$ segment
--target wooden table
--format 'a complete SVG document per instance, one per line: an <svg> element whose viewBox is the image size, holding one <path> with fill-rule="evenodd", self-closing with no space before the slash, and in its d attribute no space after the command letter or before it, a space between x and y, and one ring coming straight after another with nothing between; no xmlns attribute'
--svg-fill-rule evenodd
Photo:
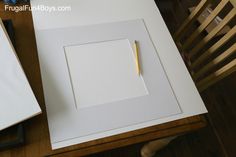
<svg viewBox="0 0 236 157"><path fill-rule="evenodd" d="M16 48L17 53L27 76L32 88L41 107L43 111L42 114L25 122L26 137L26 141L25 145L13 149L2 151L0 151L0 157L25 157L48 156L58 156L56 157L64 156L68 157L77 156L81 156L116 148L138 143L152 140L165 137L181 134L195 130L204 127L206 124L206 122L203 115L200 115L171 122L134 131L114 136L93 141L84 143L53 151L51 149L49 137L49 131L48 129L46 111L44 101L41 77L40 74L39 64L33 25L32 20L31 12L5 12L3 3L1 0L0 5L0 17L3 19L12 19L15 30Z"/></svg>

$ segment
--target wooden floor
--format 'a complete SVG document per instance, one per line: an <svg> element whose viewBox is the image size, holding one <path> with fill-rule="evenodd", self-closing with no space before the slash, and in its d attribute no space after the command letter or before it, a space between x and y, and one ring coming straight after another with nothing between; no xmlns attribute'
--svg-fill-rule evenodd
<svg viewBox="0 0 236 157"><path fill-rule="evenodd" d="M236 157L236 73L235 73L224 79L201 94L204 101L209 112L207 116L209 123L208 127L198 131L179 137L175 140L170 143L167 147L157 153L155 157ZM164 19L171 33L175 32L175 31L183 20L187 15L187 8L196 4L199 0L157 0L157 4L161 11ZM114 150L109 151L97 154L91 155L88 157L139 157L141 147L145 144L139 144ZM172 6L173 7L170 12L166 10ZM163 6L168 8L163 10Z"/></svg>

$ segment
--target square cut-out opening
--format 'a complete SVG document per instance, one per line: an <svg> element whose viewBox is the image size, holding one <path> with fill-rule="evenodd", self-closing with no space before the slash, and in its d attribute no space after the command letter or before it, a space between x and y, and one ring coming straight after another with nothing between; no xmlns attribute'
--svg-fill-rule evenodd
<svg viewBox="0 0 236 157"><path fill-rule="evenodd" d="M101 42L78 45L68 46L64 47L65 49L65 54L71 79L71 82L75 100L76 106L78 108L88 107L96 105L109 103L133 98L147 95L148 93L144 80L142 76L137 74L136 67L135 58L132 47L128 39L122 39L118 40L106 41Z"/></svg>

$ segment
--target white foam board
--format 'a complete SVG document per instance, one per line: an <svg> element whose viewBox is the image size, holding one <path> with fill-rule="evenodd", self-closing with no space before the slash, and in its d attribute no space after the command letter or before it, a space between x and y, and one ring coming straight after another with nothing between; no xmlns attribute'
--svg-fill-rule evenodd
<svg viewBox="0 0 236 157"><path fill-rule="evenodd" d="M7 34L1 19L0 20L0 44L1 42L0 51L0 130L4 129L36 115L42 112L38 103L28 82L17 56L9 38Z"/></svg>

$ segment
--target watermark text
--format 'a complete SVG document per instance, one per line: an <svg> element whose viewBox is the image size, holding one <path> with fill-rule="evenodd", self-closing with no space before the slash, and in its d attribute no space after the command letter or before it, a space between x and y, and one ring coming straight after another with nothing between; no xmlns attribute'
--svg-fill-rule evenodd
<svg viewBox="0 0 236 157"><path fill-rule="evenodd" d="M5 11L19 12L28 11L35 11L50 12L48 13L55 12L62 12L71 11L71 6L53 6L39 5L35 6L25 5L17 6L7 5L6 3L5 7Z"/></svg>

